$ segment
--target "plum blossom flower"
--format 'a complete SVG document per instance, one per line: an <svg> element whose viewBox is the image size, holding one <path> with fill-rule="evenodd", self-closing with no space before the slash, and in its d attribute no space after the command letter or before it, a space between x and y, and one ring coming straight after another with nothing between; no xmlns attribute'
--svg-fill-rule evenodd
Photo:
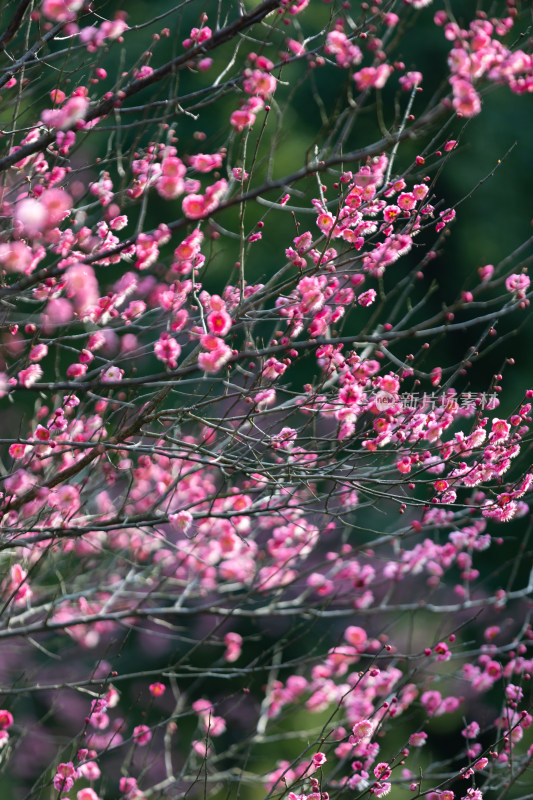
<svg viewBox="0 0 533 800"><path fill-rule="evenodd" d="M145 746L151 741L152 737L152 733L149 727L145 725L139 725L134 728L133 733L133 738L135 742L138 746Z"/></svg>
<svg viewBox="0 0 533 800"><path fill-rule="evenodd" d="M220 310L215 310L210 313L207 318L207 326L210 332L211 333L218 336L225 336L230 330L232 323L231 317L225 309L221 308Z"/></svg>
<svg viewBox="0 0 533 800"><path fill-rule="evenodd" d="M27 368L20 371L17 376L20 384L27 388L31 387L34 384L42 377L43 371L41 367L37 364L32 364Z"/></svg>
<svg viewBox="0 0 533 800"><path fill-rule="evenodd" d="M43 359L48 353L48 346L43 343L39 343L32 348L29 355L30 361L37 362Z"/></svg>
<svg viewBox="0 0 533 800"><path fill-rule="evenodd" d="M333 30L328 33L326 44L324 50L328 54L335 55L337 63L341 68L346 68L360 63L362 59L362 53L359 47L349 40L345 33L339 30Z"/></svg>
<svg viewBox="0 0 533 800"><path fill-rule="evenodd" d="M367 741L371 738L374 731L374 725L367 719L362 719L355 723L352 728L352 734L350 737L350 744L357 744L363 741Z"/></svg>
<svg viewBox="0 0 533 800"><path fill-rule="evenodd" d="M519 299L523 299L527 290L530 285L530 278L525 274L518 274L514 273L506 278L505 284L507 291L512 292Z"/></svg>
<svg viewBox="0 0 533 800"><path fill-rule="evenodd" d="M349 644L356 648L359 652L363 651L368 639L366 631L362 628L358 626L349 626L344 633L344 637Z"/></svg>
<svg viewBox="0 0 533 800"><path fill-rule="evenodd" d="M257 70L245 70L244 77L243 88L247 94L257 96L265 100L274 93L277 85L276 78L267 72L255 69Z"/></svg>
<svg viewBox="0 0 533 800"><path fill-rule="evenodd" d="M76 14L83 6L85 0L43 0L41 10L44 16L55 22L62 22L69 21L75 18Z"/></svg>
<svg viewBox="0 0 533 800"><path fill-rule="evenodd" d="M386 795L391 791L392 785L390 782L378 782L373 785L372 790L372 794L376 797L382 797Z"/></svg>
<svg viewBox="0 0 533 800"><path fill-rule="evenodd" d="M327 759L326 755L321 752L317 752L319 753L314 754L312 758L312 760L313 766L317 767L321 766L326 763Z"/></svg>
<svg viewBox="0 0 533 800"><path fill-rule="evenodd" d="M198 364L199 368L208 373L218 372L230 359L232 355L232 351L230 347L223 342L225 341L211 334L202 336L200 341L201 345L205 350L198 355Z"/></svg>
<svg viewBox="0 0 533 800"><path fill-rule="evenodd" d="M101 381L104 383L113 382L122 380L124 374L124 370L115 366L111 366L105 370L101 374Z"/></svg>
<svg viewBox="0 0 533 800"><path fill-rule="evenodd" d="M357 301L359 305L366 307L370 305L375 301L377 294L374 289L370 289L358 295Z"/></svg>
<svg viewBox="0 0 533 800"><path fill-rule="evenodd" d="M61 108L47 109L43 110L41 116L42 122L50 128L61 131L65 131L84 119L89 107L89 100L82 94L74 94Z"/></svg>
<svg viewBox="0 0 533 800"><path fill-rule="evenodd" d="M84 788L77 792L77 800L100 800L99 796L92 788Z"/></svg>
<svg viewBox="0 0 533 800"><path fill-rule="evenodd" d="M418 71L409 71L404 75L399 78L399 83L401 87L404 91L409 91L418 86L419 86L423 79L422 73Z"/></svg>
<svg viewBox="0 0 533 800"><path fill-rule="evenodd" d="M166 332L163 332L154 346L154 351L156 358L164 363L169 369L175 369L177 366L178 359L181 353L181 347L177 341Z"/></svg>
<svg viewBox="0 0 533 800"><path fill-rule="evenodd" d="M182 510L177 513L169 515L169 521L174 528L179 531L186 534L191 527L193 521L193 517L191 513L184 510Z"/></svg>
<svg viewBox="0 0 533 800"><path fill-rule="evenodd" d="M166 199L174 199L185 192L185 184L184 177L186 173L186 168L182 161L176 156L169 156L164 158L161 164L161 172L155 184L157 192Z"/></svg>
<svg viewBox="0 0 533 800"><path fill-rule="evenodd" d="M58 764L56 775L54 776L53 783L55 789L59 791L68 792L74 784L74 781L77 777L77 771L72 762Z"/></svg>
<svg viewBox="0 0 533 800"><path fill-rule="evenodd" d="M242 636L239 634L234 632L230 632L225 635L224 640L227 649L224 655L225 660L230 664L239 659L242 649Z"/></svg>
<svg viewBox="0 0 533 800"><path fill-rule="evenodd" d="M245 104L241 109L237 109L231 114L230 123L236 132L242 132L245 128L250 127L254 124L256 117L255 113Z"/></svg>
<svg viewBox="0 0 533 800"><path fill-rule="evenodd" d="M193 47L191 46L201 44L212 37L212 31L210 27L205 25L200 28L194 27L192 28L188 38L182 41L183 47L187 49Z"/></svg>
<svg viewBox="0 0 533 800"><path fill-rule="evenodd" d="M12 726L14 720L13 715L9 711L4 709L0 709L0 729L5 730Z"/></svg>
<svg viewBox="0 0 533 800"><path fill-rule="evenodd" d="M221 153L216 153L214 154L198 154L194 155L189 158L189 164L197 171L203 173L207 173L215 169L219 169L222 165L223 157Z"/></svg>
<svg viewBox="0 0 533 800"><path fill-rule="evenodd" d="M479 96L470 81L454 76L450 79L453 91L453 106L457 112L466 117L470 117L475 116L481 112L481 101Z"/></svg>
<svg viewBox="0 0 533 800"><path fill-rule="evenodd" d="M354 73L353 78L356 83L358 89L362 90L370 88L382 89L393 71L393 67L387 64L381 64L377 67L365 67Z"/></svg>
<svg viewBox="0 0 533 800"><path fill-rule="evenodd" d="M292 450L297 438L297 431L289 427L283 427L279 433L272 436L271 442L274 449L279 450Z"/></svg>
<svg viewBox="0 0 533 800"><path fill-rule="evenodd" d="M0 266L4 267L7 272L18 272L25 273L30 270L33 258L33 252L31 248L23 242L18 240L7 243L0 243Z"/></svg>

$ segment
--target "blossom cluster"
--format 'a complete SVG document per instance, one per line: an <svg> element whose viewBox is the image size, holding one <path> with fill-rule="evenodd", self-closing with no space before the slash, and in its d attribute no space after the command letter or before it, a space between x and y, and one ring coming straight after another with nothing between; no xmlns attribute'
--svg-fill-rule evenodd
<svg viewBox="0 0 533 800"><path fill-rule="evenodd" d="M30 10L24 31L15 19L0 42L10 60L3 101L14 110L12 132L2 132L0 250L2 453L0 491L0 638L10 640L1 661L0 750L30 799L45 790L76 800L188 795L202 775L202 791L217 792L234 768L268 793L294 800L328 800L330 791L385 796L395 787L438 800L480 800L486 788L509 789L533 759L531 698L528 687L533 671L528 529L533 480L529 454L533 390L528 384L510 405L509 355L478 392L471 367L497 345L500 321L524 322L532 295L525 247L496 264L472 265L470 281L436 307L429 304L443 272L442 252L455 224L468 219L459 202L442 197L439 177L468 133L462 118L481 114L484 89L505 84L520 99L533 90L533 62L517 0L459 18L429 0L366 4L268 0L251 9L232 2L199 11L186 4L148 21L120 8L112 19L82 0L43 0ZM395 40L422 17L443 38L448 72L431 100L415 58L400 62ZM312 144L287 150L302 84L319 107ZM27 82L40 63L62 79L37 100ZM445 765L428 756L445 728L455 753ZM449 359L438 343L450 333L459 334L465 350ZM360 131L376 111L374 142L361 144ZM128 45L147 28L152 36L141 54ZM298 740L272 755L268 741Z"/></svg>

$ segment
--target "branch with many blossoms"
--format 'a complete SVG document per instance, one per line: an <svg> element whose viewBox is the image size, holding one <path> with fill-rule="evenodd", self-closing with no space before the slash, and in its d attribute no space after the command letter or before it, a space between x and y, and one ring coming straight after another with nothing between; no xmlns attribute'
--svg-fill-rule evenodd
<svg viewBox="0 0 533 800"><path fill-rule="evenodd" d="M533 62L525 2L465 5L417 0L366 3L271 0L258 4L162 3L152 18L149 8L76 0L18 1L1 11L0 298L1 327L0 638L0 747L6 784L13 797L99 800L252 794L294 800L376 796L402 791L436 800L521 797L531 760L531 557L530 538L532 386L524 385L513 404L506 386L514 358L503 354L474 390L484 357L505 343L529 313L531 237L498 264L463 265L464 283L447 293L438 278L461 201L443 202L439 177L452 170L488 93L499 86L524 104L533 89ZM439 39L437 86L406 38L410 28ZM442 346L460 333L460 350Z"/></svg>

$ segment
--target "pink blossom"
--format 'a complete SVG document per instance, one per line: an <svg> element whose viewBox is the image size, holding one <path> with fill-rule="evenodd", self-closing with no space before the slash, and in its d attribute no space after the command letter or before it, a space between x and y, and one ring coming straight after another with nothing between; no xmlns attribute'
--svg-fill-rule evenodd
<svg viewBox="0 0 533 800"><path fill-rule="evenodd" d="M88 369L87 363L78 363L80 362L69 365L67 368L66 373L68 377L75 379L83 377L86 373Z"/></svg>
<svg viewBox="0 0 533 800"><path fill-rule="evenodd" d="M230 347L225 344L222 339L211 335L201 337L201 345L206 350L198 355L198 364L199 368L208 373L217 372L228 362L232 355L232 351Z"/></svg>
<svg viewBox="0 0 533 800"><path fill-rule="evenodd" d="M101 771L98 765L95 761L88 761L78 766L78 771L79 775L84 777L91 781L97 780L101 775Z"/></svg>
<svg viewBox="0 0 533 800"><path fill-rule="evenodd" d="M43 376L43 371L41 367L37 364L32 364L27 368L20 371L17 376L20 384L28 388L37 382Z"/></svg>
<svg viewBox="0 0 533 800"><path fill-rule="evenodd" d="M265 71L254 69L256 70L245 70L244 77L243 87L246 93L250 95L256 95L265 100L275 92L277 82L274 76Z"/></svg>
<svg viewBox="0 0 533 800"><path fill-rule="evenodd" d="M78 94L70 97L62 108L48 109L43 110L41 116L43 123L49 127L62 131L65 131L77 123L84 119L89 107L89 101L85 96Z"/></svg>
<svg viewBox="0 0 533 800"><path fill-rule="evenodd" d="M497 418L492 419L492 430L490 438L490 442L501 441L505 441L509 437L511 430L509 423L505 420Z"/></svg>
<svg viewBox="0 0 533 800"><path fill-rule="evenodd" d="M358 304L365 307L371 305L375 301L377 294L374 289L370 289L358 295L357 300Z"/></svg>
<svg viewBox="0 0 533 800"><path fill-rule="evenodd" d="M37 362L43 359L48 353L48 345L41 343L34 346L31 350L29 355L30 361Z"/></svg>
<svg viewBox="0 0 533 800"><path fill-rule="evenodd" d="M326 755L321 752L317 752L319 753L314 754L312 758L312 762L314 767L318 767L321 766L326 763L327 759Z"/></svg>
<svg viewBox="0 0 533 800"><path fill-rule="evenodd" d="M355 647L359 652L363 651L368 639L366 631L360 627L356 626L349 626L344 633L344 637L348 643Z"/></svg>
<svg viewBox="0 0 533 800"><path fill-rule="evenodd" d="M42 316L44 329L48 331L52 330L57 326L65 324L71 320L73 316L73 309L71 303L65 298L54 298L49 301Z"/></svg>
<svg viewBox="0 0 533 800"><path fill-rule="evenodd" d="M201 44L211 38L212 34L212 29L206 25L201 28L193 27L190 32L189 37L182 42L184 48L189 48L196 44L197 45Z"/></svg>
<svg viewBox="0 0 533 800"><path fill-rule="evenodd" d="M134 728L133 733L133 738L135 742L138 746L145 746L149 743L152 738L152 733L149 727L145 725L139 725Z"/></svg>
<svg viewBox="0 0 533 800"><path fill-rule="evenodd" d="M234 632L230 632L225 635L224 640L227 649L224 655L225 660L229 663L232 663L240 657L242 649L242 636Z"/></svg>
<svg viewBox="0 0 533 800"><path fill-rule="evenodd" d="M483 800L482 792L478 789L468 788L466 793L467 794L460 799L462 800Z"/></svg>
<svg viewBox="0 0 533 800"><path fill-rule="evenodd" d="M74 784L74 780L70 777L61 776L60 774L56 774L53 779L53 785L56 790L60 792L68 792L72 788Z"/></svg>
<svg viewBox="0 0 533 800"><path fill-rule="evenodd" d="M91 788L84 788L77 792L77 800L101 800L98 794Z"/></svg>
<svg viewBox="0 0 533 800"><path fill-rule="evenodd" d="M99 297L99 289L98 282L93 267L90 265L79 263L75 263L67 268L65 272L66 290L67 296L73 299L74 307L77 313L81 318L85 317L91 308L97 305Z"/></svg>
<svg viewBox="0 0 533 800"><path fill-rule="evenodd" d="M192 749L202 758L207 758L211 752L211 747L207 746L205 741L193 740L191 744Z"/></svg>
<svg viewBox="0 0 533 800"><path fill-rule="evenodd" d="M84 27L79 31L80 40L87 46L87 50L92 53L104 45L106 41L122 40L122 35L128 26L125 20L126 14L124 11L116 12L115 18L111 20L104 20L99 27L91 26Z"/></svg>
<svg viewBox="0 0 533 800"><path fill-rule="evenodd" d="M362 59L362 53L359 47L349 40L345 33L339 30L333 30L328 33L327 39L324 51L329 54L335 55L337 63L340 67L346 68L360 63Z"/></svg>
<svg viewBox="0 0 533 800"><path fill-rule="evenodd" d="M464 737L469 739L471 738L475 738L479 735L480 731L480 727L477 722L473 721L466 726L461 732Z"/></svg>
<svg viewBox="0 0 533 800"><path fill-rule="evenodd" d="M377 797L382 797L386 795L391 791L392 785L390 782L377 782L372 788L372 794Z"/></svg>
<svg viewBox="0 0 533 800"><path fill-rule="evenodd" d="M54 787L56 790L65 792L70 790L74 784L74 781L77 777L77 771L72 762L65 763L61 763L58 765L56 774L53 781Z"/></svg>
<svg viewBox="0 0 533 800"><path fill-rule="evenodd" d="M132 777L121 777L119 783L119 791L126 795L127 800L143 800L144 796L142 792L138 788L136 779Z"/></svg>
<svg viewBox="0 0 533 800"><path fill-rule="evenodd" d="M233 112L230 118L230 123L237 132L241 132L246 128L252 126L255 121L256 117L255 113L250 108L245 105L240 109Z"/></svg>
<svg viewBox="0 0 533 800"><path fill-rule="evenodd" d="M352 728L352 736L350 737L350 741L355 744L364 741L368 741L374 733L374 725L367 719L362 719L354 724Z"/></svg>
<svg viewBox="0 0 533 800"><path fill-rule="evenodd" d="M181 195L185 190L185 186L184 177L186 172L186 168L182 161L176 156L169 156L164 158L161 164L161 173L155 184L159 194L166 199L173 199Z"/></svg>
<svg viewBox="0 0 533 800"><path fill-rule="evenodd" d="M13 715L8 711L4 709L0 709L0 729L5 730L9 728L13 723Z"/></svg>
<svg viewBox="0 0 533 800"><path fill-rule="evenodd" d="M495 269L493 265L489 264L479 268L478 271L482 282L485 282L491 279Z"/></svg>
<svg viewBox="0 0 533 800"><path fill-rule="evenodd" d="M0 243L0 264L7 272L18 272L27 273L30 269L33 257L33 253L30 247L21 241L15 241L8 243Z"/></svg>
<svg viewBox="0 0 533 800"><path fill-rule="evenodd" d="M521 298L525 297L525 293L530 285L530 280L529 276L523 273L519 274L514 273L506 278L505 284L507 291L511 292L516 295L517 298Z"/></svg>
<svg viewBox="0 0 533 800"><path fill-rule="evenodd" d="M35 236L44 231L46 224L46 209L38 199L32 198L26 198L17 203L15 209L14 218L21 226L25 234L30 237Z"/></svg>
<svg viewBox="0 0 533 800"><path fill-rule="evenodd" d="M409 744L414 747L421 747L426 744L427 736L426 732L419 732L412 734L409 738Z"/></svg>
<svg viewBox="0 0 533 800"><path fill-rule="evenodd" d="M177 341L166 332L163 332L154 346L154 353L159 360L165 363L168 368L173 369L177 368L177 362L181 352L181 347Z"/></svg>
<svg viewBox="0 0 533 800"><path fill-rule="evenodd" d="M429 716L438 716L442 714L444 710L442 706L442 697L440 692L434 690L424 692L421 697L421 702Z"/></svg>
<svg viewBox="0 0 533 800"><path fill-rule="evenodd" d="M186 534L190 529L192 525L194 519L191 513L187 511L183 510L177 513L169 515L169 521L175 529L181 532Z"/></svg>
<svg viewBox="0 0 533 800"><path fill-rule="evenodd" d="M43 14L54 22L63 22L71 20L75 18L77 12L82 8L84 0L43 0L41 8Z"/></svg>
<svg viewBox="0 0 533 800"><path fill-rule="evenodd" d="M295 0L295 2L290 2L288 6L289 15L290 14L294 16L299 14L306 8L309 3L309 0Z"/></svg>
<svg viewBox="0 0 533 800"><path fill-rule="evenodd" d="M409 71L404 75L399 78L399 83L401 87L404 91L410 91L414 88L420 85L423 79L422 73L417 71Z"/></svg>
<svg viewBox="0 0 533 800"><path fill-rule="evenodd" d="M297 438L297 433L293 428L285 427L280 430L280 432L274 435L271 440L273 448L279 450L292 450Z"/></svg>
<svg viewBox="0 0 533 800"><path fill-rule="evenodd" d="M399 207L403 210L411 210L415 207L417 200L413 192L402 192L398 197L397 201Z"/></svg>
<svg viewBox="0 0 533 800"><path fill-rule="evenodd" d="M298 56L302 56L306 53L305 47L303 44L289 37L286 42L288 48L294 55Z"/></svg>
<svg viewBox="0 0 533 800"><path fill-rule="evenodd" d="M481 110L481 101L476 91L471 83L467 80L456 77L449 80L452 84L453 94L453 106L457 112L466 117L471 117L477 115Z"/></svg>
<svg viewBox="0 0 533 800"><path fill-rule="evenodd" d="M182 208L184 215L190 219L199 219L205 216L207 204L203 195L195 194L190 194L182 200Z"/></svg>
<svg viewBox="0 0 533 800"><path fill-rule="evenodd" d="M262 372L263 377L266 379L274 380L283 374L287 370L287 365L281 362L274 357L270 357L272 358L267 359L264 365Z"/></svg>
<svg viewBox="0 0 533 800"><path fill-rule="evenodd" d="M387 779L391 774L391 770L389 764L386 762L379 762L374 769L374 774L376 778L380 779Z"/></svg>
<svg viewBox="0 0 533 800"><path fill-rule="evenodd" d="M111 366L101 372L100 380L104 383L114 382L122 380L124 374L124 370L115 366Z"/></svg>
<svg viewBox="0 0 533 800"><path fill-rule="evenodd" d="M22 459L30 449L28 445L25 445L21 443L14 443L9 446L8 451L10 455L13 459Z"/></svg>
<svg viewBox="0 0 533 800"><path fill-rule="evenodd" d="M219 152L214 154L200 154L194 155L189 158L189 163L196 171L203 173L207 173L215 169L218 169L222 166L223 158Z"/></svg>
<svg viewBox="0 0 533 800"><path fill-rule="evenodd" d="M387 64L382 64L377 67L365 67L354 73L353 77L359 90L371 88L381 89L384 86L393 70L393 67Z"/></svg>
<svg viewBox="0 0 533 800"><path fill-rule="evenodd" d="M69 214L73 205L73 200L70 194L61 189L55 188L45 190L40 196L39 199L46 211L46 227L52 227L58 225L64 220L65 216Z"/></svg>
<svg viewBox="0 0 533 800"><path fill-rule="evenodd" d="M225 309L221 309L216 311L212 311L207 317L207 326L210 332L215 335L224 336L229 332L232 324L232 319Z"/></svg>

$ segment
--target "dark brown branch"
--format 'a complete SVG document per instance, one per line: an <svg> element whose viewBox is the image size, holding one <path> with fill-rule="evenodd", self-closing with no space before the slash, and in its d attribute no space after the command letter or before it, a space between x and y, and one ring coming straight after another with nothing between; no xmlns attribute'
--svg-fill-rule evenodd
<svg viewBox="0 0 533 800"><path fill-rule="evenodd" d="M60 23L56 25L35 43L22 58L12 64L10 68L0 80L0 89L22 68L35 59L36 55L43 46L56 37L56 35L64 28L64 23ZM21 159L20 154L28 145L22 147L15 153L10 154L14 159L13 164ZM44 149L55 139L55 135L48 134L45 136L51 136L51 140L40 149ZM42 136L38 141L47 137ZM5 157L10 159L10 156Z"/></svg>
<svg viewBox="0 0 533 800"><path fill-rule="evenodd" d="M10 43L16 34L22 23L26 12L32 1L33 0L21 0L13 16L11 21L4 32L0 37L0 52L4 51L6 46Z"/></svg>
<svg viewBox="0 0 533 800"><path fill-rule="evenodd" d="M163 78L179 69L186 67L194 61L196 57L200 56L235 38L241 32L261 21L269 14L281 6L281 0L266 0L262 4L252 11L243 15L226 27L217 32L209 39L200 45L191 49L156 69L151 75L133 81L123 89L97 104L86 115L85 122L90 122L96 119L107 116L114 108L118 107L128 98L158 82ZM0 171L4 171L22 159L44 150L55 141L56 131L45 133L35 141L22 146L15 152L9 154L0 160ZM30 59L30 55L35 48L39 49L43 44L39 43L20 60L25 63ZM67 130L75 129L78 123L73 123ZM10 71L8 79L12 76Z"/></svg>

